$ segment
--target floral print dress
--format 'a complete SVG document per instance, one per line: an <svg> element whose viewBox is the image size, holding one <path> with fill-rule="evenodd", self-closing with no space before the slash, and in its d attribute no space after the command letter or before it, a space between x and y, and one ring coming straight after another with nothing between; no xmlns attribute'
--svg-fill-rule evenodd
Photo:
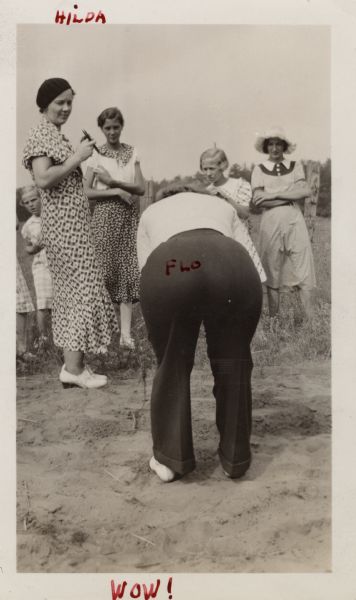
<svg viewBox="0 0 356 600"><path fill-rule="evenodd" d="M52 315L53 337L56 345L68 350L97 353L105 352L113 334L118 328L114 309L106 289L96 256L90 226L90 213L88 201L83 189L81 169L79 167L50 189L40 189L42 208L42 234L53 282L53 298ZM37 157L45 156L51 159L54 165L60 165L74 152L69 140L44 116L38 126L31 130L24 151L23 160L25 168L29 169L32 175L32 160Z"/></svg>
<svg viewBox="0 0 356 600"><path fill-rule="evenodd" d="M139 282L140 278L137 255L137 245L136 240L139 217L139 212L133 196L122 190L119 197L105 198L96 200L92 223L96 253L101 266L106 286L108 290L112 301L119 304L139 301ZM135 148L127 144L121 143L118 150L111 149L105 144L99 148L101 155L95 154L88 160L88 167L95 169L99 165L104 167L114 178L129 183L134 183L135 177L135 164L138 160ZM93 185L97 189L105 189L105 185L94 179Z"/></svg>

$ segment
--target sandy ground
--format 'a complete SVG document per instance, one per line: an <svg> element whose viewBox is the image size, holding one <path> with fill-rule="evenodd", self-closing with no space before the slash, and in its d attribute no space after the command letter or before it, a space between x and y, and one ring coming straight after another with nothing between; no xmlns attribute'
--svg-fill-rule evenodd
<svg viewBox="0 0 356 600"><path fill-rule="evenodd" d="M197 470L184 479L165 485L149 470L148 463L151 453L149 402L144 400L142 384L137 377L129 377L123 372L110 373L110 385L98 391L73 389L65 390L59 385L57 370L48 374L19 377L17 405L18 429L18 572L323 572L331 569L331 525L330 363L326 362L290 366L256 368L253 376L254 420L252 443L254 457L251 468L243 479L232 481L224 476L217 457L217 436L214 420L214 401L211 394L212 381L208 368L194 368L192 380L194 435L197 463Z"/></svg>

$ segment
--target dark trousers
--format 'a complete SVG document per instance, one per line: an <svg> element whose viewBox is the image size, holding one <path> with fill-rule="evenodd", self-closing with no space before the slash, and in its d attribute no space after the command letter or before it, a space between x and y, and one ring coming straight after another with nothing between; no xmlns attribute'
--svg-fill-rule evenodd
<svg viewBox="0 0 356 600"><path fill-rule="evenodd" d="M216 401L216 423L220 435L219 456L224 469L231 477L240 477L248 468L251 460L250 447L251 421L251 378L252 364L250 344L260 316L262 300L262 287L258 273L247 251L237 242L213 230L201 230L184 232L171 238L153 251L142 271L141 280L141 305L150 340L156 355L158 366L153 384L151 400L151 421L154 455L157 460L182 476L195 468L191 420L190 376L193 366L196 346L201 322L205 328L208 354L214 379L213 391Z"/></svg>

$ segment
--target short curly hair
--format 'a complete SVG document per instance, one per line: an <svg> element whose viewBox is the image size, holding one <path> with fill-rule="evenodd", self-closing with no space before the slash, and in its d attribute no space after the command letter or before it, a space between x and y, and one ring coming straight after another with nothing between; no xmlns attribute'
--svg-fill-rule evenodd
<svg viewBox="0 0 356 600"><path fill-rule="evenodd" d="M102 129L107 119L118 119L121 126L125 125L124 124L124 119L122 114L120 110L116 107L111 107L104 109L100 114L97 119L97 123L100 128Z"/></svg>
<svg viewBox="0 0 356 600"><path fill-rule="evenodd" d="M38 198L40 197L38 188L35 185L31 184L21 188L20 195L20 204L23 205L23 199L27 196L35 194Z"/></svg>
<svg viewBox="0 0 356 600"><path fill-rule="evenodd" d="M154 200L157 201L167 197L172 196L176 194L187 192L193 192L203 194L211 195L210 193L200 182L196 181L197 182L182 182L169 184L158 191Z"/></svg>

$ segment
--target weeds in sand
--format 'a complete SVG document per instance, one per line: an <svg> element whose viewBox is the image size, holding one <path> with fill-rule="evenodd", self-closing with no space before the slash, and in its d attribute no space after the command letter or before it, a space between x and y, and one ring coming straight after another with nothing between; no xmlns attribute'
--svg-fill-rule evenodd
<svg viewBox="0 0 356 600"><path fill-rule="evenodd" d="M329 358L331 353L330 326L330 304L321 298L315 300L314 312L312 320L304 320L298 298L296 293L286 293L283 298L279 315L273 318L269 317L265 306L251 346L254 364L259 367L300 362L307 360L321 360ZM121 352L116 337L110 347L107 354L99 356L93 355L87 356L88 360L95 370L102 372L120 372L123 377L138 376L142 383L143 391L142 409L148 400L147 393L147 379L149 374L155 367L156 362L152 348L148 340L145 325L138 305L135 310L135 315L133 327L133 335L135 342L135 350L127 353ZM27 363L19 362L17 366L17 375L28 375L57 368L62 364L62 353L51 344L44 350L36 352L35 359ZM203 366L208 363L206 348L205 336L202 329L198 341L195 359L196 366Z"/></svg>
<svg viewBox="0 0 356 600"><path fill-rule="evenodd" d="M329 358L331 353L330 326L331 301L330 286L330 220L318 218L313 245L313 249L318 285L314 298L314 315L310 321L304 320L298 295L292 291L282 294L280 312L278 316L270 319L265 306L252 343L252 352L254 364L262 369L264 366L293 363L316 359L320 360ZM87 360L96 371L111 374L115 373L120 374L120 378L138 377L142 383L143 394L142 409L147 401L147 377L155 369L156 361L151 345L148 340L146 329L139 304L135 304L133 312L133 329L132 333L135 343L135 351L125 351L119 348L119 336L115 336L106 355L87 355ZM63 362L62 352L50 342L43 347L37 347L33 342L29 350L35 354L34 360L26 362L17 360L17 376L24 376L58 369ZM195 359L195 364L200 367L208 363L205 336L202 329L199 336ZM30 263L27 256L19 256L23 269L30 281ZM253 228L252 237L256 241L259 223L257 217L253 215ZM32 331L32 339L36 340L36 326L33 314L28 328Z"/></svg>
<svg viewBox="0 0 356 600"><path fill-rule="evenodd" d="M295 300L295 294L290 294L282 306L278 317L270 318L266 309L264 309L252 343L252 353L255 366L266 366L302 362L306 360L317 359L321 360L329 358L331 345L330 338L330 305L320 299L315 303L313 317L309 320L303 318L299 307Z"/></svg>

